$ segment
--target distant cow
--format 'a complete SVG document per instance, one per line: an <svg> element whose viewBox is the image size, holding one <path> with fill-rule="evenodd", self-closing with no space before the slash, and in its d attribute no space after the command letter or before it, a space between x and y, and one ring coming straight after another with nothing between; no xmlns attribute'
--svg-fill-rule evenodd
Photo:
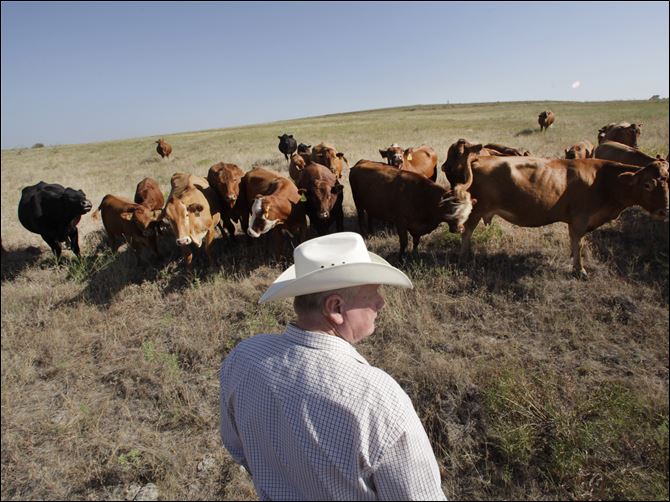
<svg viewBox="0 0 670 502"><path fill-rule="evenodd" d="M575 159L594 158L594 149L593 145L589 140L584 140L572 146L568 149L565 149L565 159Z"/></svg>
<svg viewBox="0 0 670 502"><path fill-rule="evenodd" d="M80 257L80 250L78 242L78 231L77 226L82 216L91 210L92 204L86 197L83 191L70 188L65 188L59 184L48 184L41 181L35 185L23 188L18 208L18 216L21 223L26 229L34 233L40 234L58 259L61 255L61 242L69 241L72 250L76 256Z"/></svg>
<svg viewBox="0 0 670 502"><path fill-rule="evenodd" d="M225 227L231 238L235 236L235 227L233 222L239 221L239 212L237 203L239 197L241 180L244 175L244 171L238 166L234 164L220 162L210 167L207 178L210 185L218 195L221 201L221 224Z"/></svg>
<svg viewBox="0 0 670 502"><path fill-rule="evenodd" d="M606 141L596 146L594 153L594 157L600 159L608 160L624 164L642 167L646 166L656 160L663 160L661 156L653 157L648 155L637 149L621 143L612 141Z"/></svg>
<svg viewBox="0 0 670 502"><path fill-rule="evenodd" d="M349 179L357 211L360 231L364 235L372 231L372 218L395 224L400 242L399 257L404 258L408 240L407 235L408 231L413 237L413 252L416 254L421 236L430 233L442 222L447 222L451 232L461 232L476 200L471 198L468 189L472 181L471 172L465 183L457 186L452 190L448 190L419 174L390 167L382 163L365 160L361 160L350 171ZM364 224L365 214L368 218L367 233Z"/></svg>
<svg viewBox="0 0 670 502"><path fill-rule="evenodd" d="M283 134L282 136L278 136L279 140L280 140L278 146L280 152L284 154L286 160L288 161L290 155L297 150L297 143L295 139L294 139L292 135Z"/></svg>
<svg viewBox="0 0 670 502"><path fill-rule="evenodd" d="M167 157L169 160L169 157L172 152L172 147L166 142L165 142L163 138L160 138L160 139L156 141L157 145L156 152L163 158Z"/></svg>
<svg viewBox="0 0 670 502"><path fill-rule="evenodd" d="M553 124L555 120L555 116L553 112L549 110L541 112L538 116L538 122L541 128L541 132L549 128Z"/></svg>
<svg viewBox="0 0 670 502"><path fill-rule="evenodd" d="M295 183L273 171L257 167L246 173L242 179L240 187L241 207L247 209L241 213L241 227L250 237L257 238L266 233L272 231L272 238L274 242L275 252L279 254L281 247L281 231L284 230L301 242L305 239L307 227L305 212L304 197L299 193Z"/></svg>
<svg viewBox="0 0 670 502"><path fill-rule="evenodd" d="M344 170L345 166L348 167L348 161L343 153L339 152L332 146L323 143L319 143L312 150L311 160L316 163L326 166L340 179Z"/></svg>
<svg viewBox="0 0 670 502"><path fill-rule="evenodd" d="M116 252L123 243L124 239L130 244L139 256L142 247L149 247L156 256L160 257L157 245L155 228L162 213L162 209L153 210L144 205L133 202L125 198L107 194L102 200L98 208L92 215L93 219L97 219L99 213L101 215L103 224L108 236L112 250Z"/></svg>
<svg viewBox="0 0 670 502"><path fill-rule="evenodd" d="M470 251L472 234L481 219L489 223L495 214L518 226L531 227L542 226L561 221L568 223L574 272L586 277L581 258L581 240L585 234L614 219L626 208L635 205L640 205L655 217L668 219L668 164L664 161L655 161L642 168L596 159L542 159L527 157L486 157L476 155L482 145L473 145L464 153L466 169L471 169L473 180L470 192L478 201L465 224L465 230L462 235L461 255L466 256Z"/></svg>
<svg viewBox="0 0 670 502"><path fill-rule="evenodd" d="M185 173L174 173L171 179L171 190L163 213L164 217L169 223L176 237L176 244L182 251L186 266L191 267L193 255L190 245L195 244L199 249L203 242L210 266L213 262L211 248L215 235L216 227L221 220L219 197L204 178Z"/></svg>
<svg viewBox="0 0 670 502"><path fill-rule="evenodd" d="M385 150L379 150L381 156L387 160L387 164L395 167L422 175L432 181L436 181L437 175L437 155L433 149L425 144L417 148L410 148L403 150L399 145L394 143Z"/></svg>
<svg viewBox="0 0 670 502"><path fill-rule="evenodd" d="M634 148L638 148L638 141L641 131L640 127L644 124L631 124L627 122L622 122L618 123L611 123L602 127L598 133L598 145L606 141L612 141L619 142Z"/></svg>
<svg viewBox="0 0 670 502"><path fill-rule="evenodd" d="M343 232L343 186L338 181L336 177L327 167L314 163L309 163L301 172L297 185L300 193L304 193L306 199L305 204L310 223L316 230L319 235L325 235L328 231L333 222L335 222L337 231Z"/></svg>

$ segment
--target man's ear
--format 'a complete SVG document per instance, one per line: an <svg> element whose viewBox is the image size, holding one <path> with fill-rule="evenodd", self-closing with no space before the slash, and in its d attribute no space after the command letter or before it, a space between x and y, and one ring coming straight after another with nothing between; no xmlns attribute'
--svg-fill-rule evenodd
<svg viewBox="0 0 670 502"><path fill-rule="evenodd" d="M325 317L337 325L342 325L344 322L343 312L344 304L343 299L339 294L334 294L329 296L324 300L322 312Z"/></svg>

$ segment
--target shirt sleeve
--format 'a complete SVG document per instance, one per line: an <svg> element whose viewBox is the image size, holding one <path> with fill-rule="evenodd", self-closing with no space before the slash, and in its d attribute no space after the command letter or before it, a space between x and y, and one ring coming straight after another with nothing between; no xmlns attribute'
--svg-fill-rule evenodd
<svg viewBox="0 0 670 502"><path fill-rule="evenodd" d="M234 399L234 382L232 381L230 368L234 363L235 354L231 353L221 366L219 377L220 381L220 434L223 444L233 458L237 463L242 465L249 471L242 444L238 432L235 420Z"/></svg>
<svg viewBox="0 0 670 502"><path fill-rule="evenodd" d="M393 443L387 446L381 456L372 476L379 500L447 500L441 486L439 468L429 441L424 429L416 413L412 410L407 419L401 433Z"/></svg>

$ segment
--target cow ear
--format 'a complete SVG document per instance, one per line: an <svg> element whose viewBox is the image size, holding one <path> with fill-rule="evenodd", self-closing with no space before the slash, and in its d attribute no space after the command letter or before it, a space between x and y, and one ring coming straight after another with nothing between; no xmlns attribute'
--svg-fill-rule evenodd
<svg viewBox="0 0 670 502"><path fill-rule="evenodd" d="M569 151L569 149L564 149L564 152L566 156L567 156L567 155Z"/></svg>
<svg viewBox="0 0 670 502"><path fill-rule="evenodd" d="M132 219L134 213L131 211L125 211L120 213L120 217L124 220L129 221Z"/></svg>
<svg viewBox="0 0 670 502"><path fill-rule="evenodd" d="M382 157L382 158L386 158L387 156L387 152L385 150L381 150L380 148L379 152Z"/></svg>
<svg viewBox="0 0 670 502"><path fill-rule="evenodd" d="M289 138L293 138L293 135L288 135Z"/></svg>
<svg viewBox="0 0 670 502"><path fill-rule="evenodd" d="M634 185L635 183L635 179L634 177L635 173L631 172L625 172L618 175L618 179L624 184L630 186Z"/></svg>
<svg viewBox="0 0 670 502"><path fill-rule="evenodd" d="M482 144L477 144L479 145L474 145L468 150L473 153L478 153L482 150L483 146Z"/></svg>

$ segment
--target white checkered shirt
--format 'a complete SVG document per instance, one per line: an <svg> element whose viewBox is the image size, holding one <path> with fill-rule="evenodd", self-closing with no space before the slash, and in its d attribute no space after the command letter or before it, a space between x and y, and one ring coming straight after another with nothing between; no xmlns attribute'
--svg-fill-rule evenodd
<svg viewBox="0 0 670 502"><path fill-rule="evenodd" d="M447 500L441 488L439 469L427 436L408 396L390 375L372 366L347 342L340 338L323 333L304 331L290 324L285 333L278 335L257 335L240 343L223 362L220 372L221 435L223 443L234 459L250 472L260 500Z"/></svg>

